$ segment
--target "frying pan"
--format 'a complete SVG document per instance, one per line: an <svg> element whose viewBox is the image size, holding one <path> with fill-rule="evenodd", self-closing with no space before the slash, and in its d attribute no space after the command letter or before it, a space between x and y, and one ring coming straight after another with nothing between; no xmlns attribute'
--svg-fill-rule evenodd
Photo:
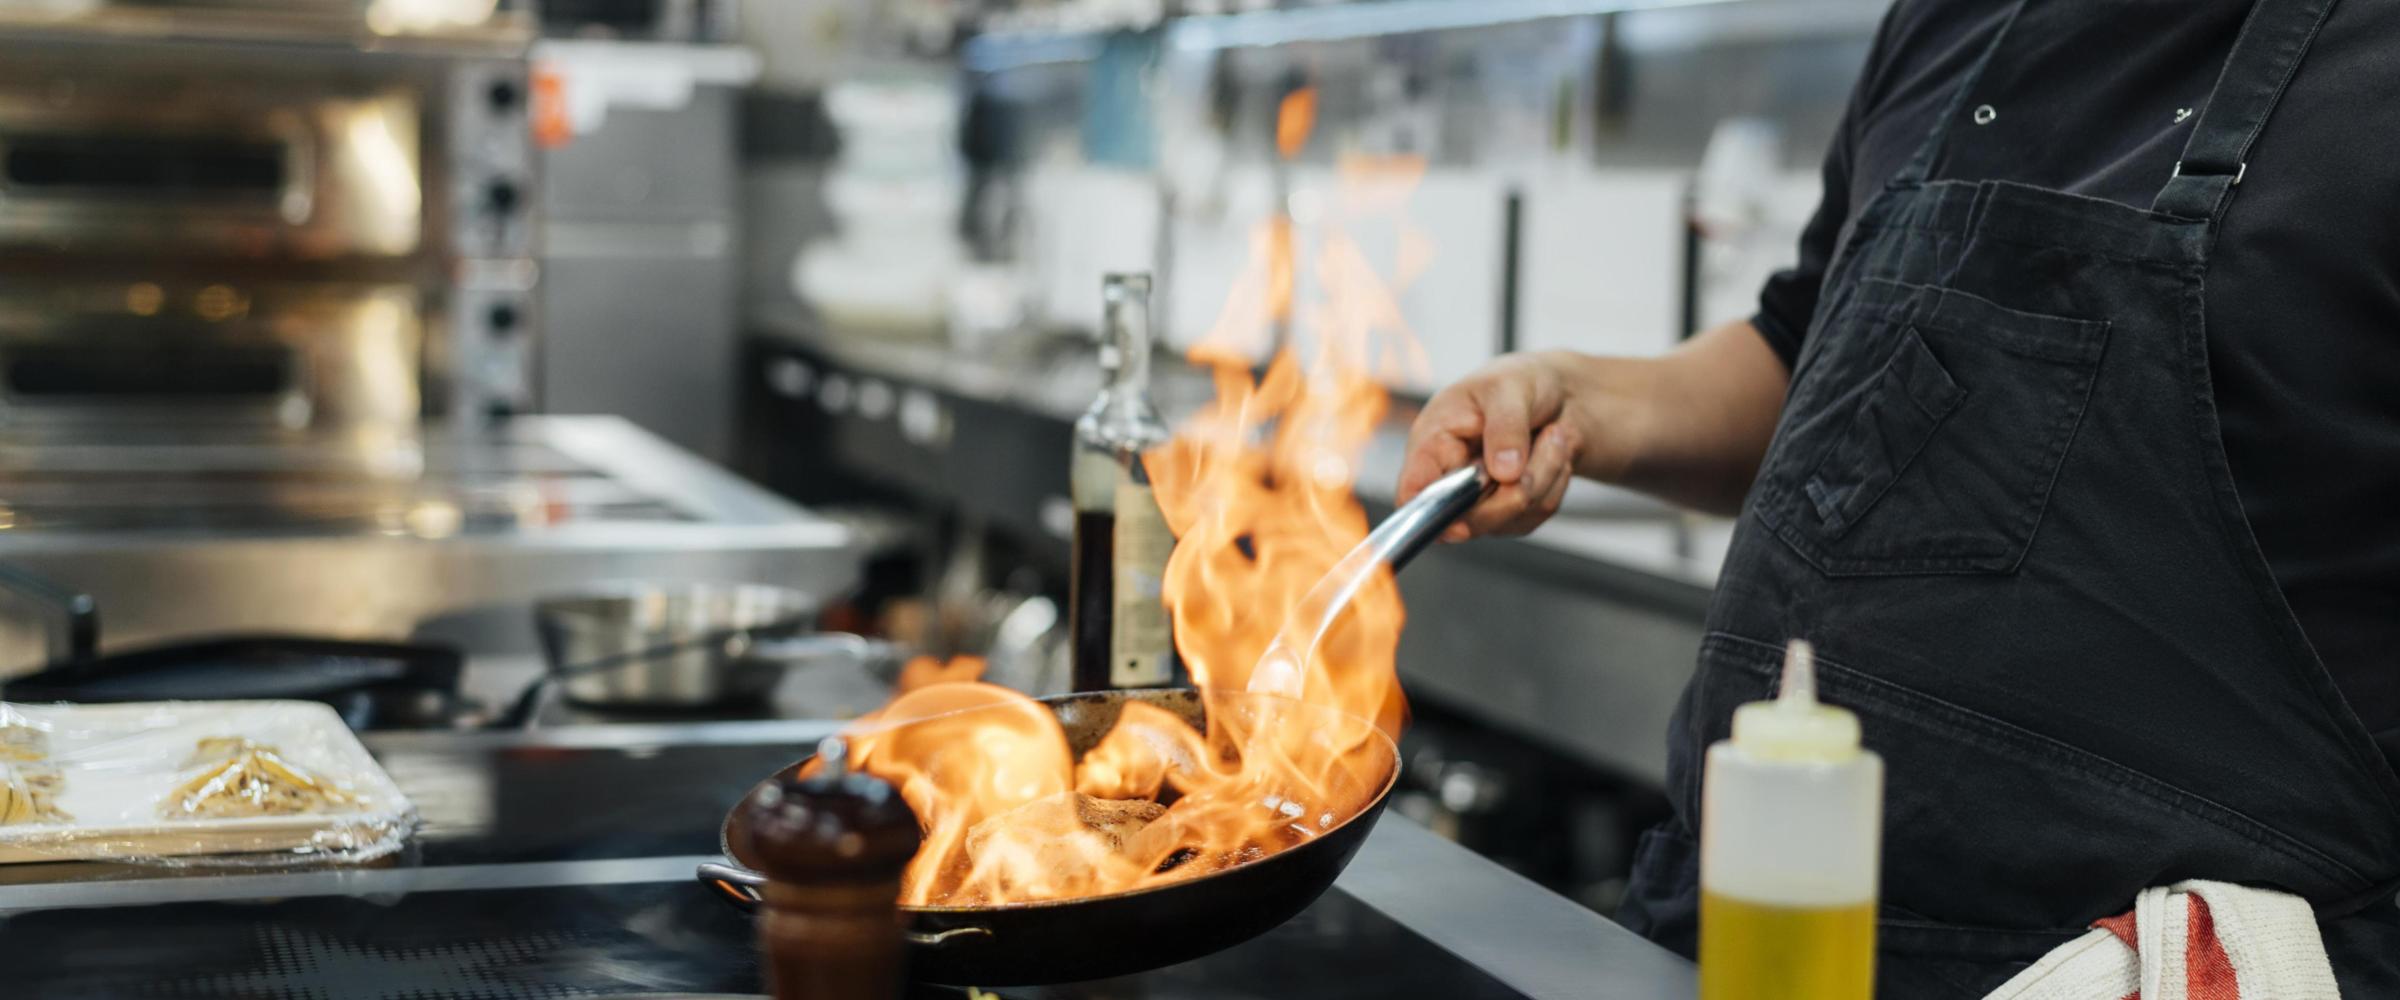
<svg viewBox="0 0 2400 1000"><path fill-rule="evenodd" d="M175 641L60 663L0 685L0 696L19 702L117 703L169 700L303 699L332 705L352 729L431 728L448 724L465 658L458 649L437 645L267 634L244 634Z"/></svg>
<svg viewBox="0 0 2400 1000"><path fill-rule="evenodd" d="M1064 729L1071 750L1079 760L1114 726L1127 701L1141 701L1169 710L1204 732L1206 709L1244 713L1267 709L1302 716L1318 730L1352 726L1389 762L1366 805L1334 828L1268 856L1208 874L1141 890L1073 899L979 907L903 907L912 977L952 985L1005 986L1098 979L1170 965L1216 951L1258 935L1302 911L1329 887L1371 831L1399 774L1398 748L1372 724L1332 709L1264 693L1151 690L1095 692L1042 699ZM1399 570L1494 487L1478 463L1446 474L1384 520L1303 598L1302 606L1324 608L1322 622L1332 622L1377 563ZM700 880L743 909L754 909L764 879L737 846L750 843L738 804L721 828L720 847L730 863L699 865ZM798 771L804 760L767 779L772 782ZM1305 662L1310 649L1286 650ZM1287 639L1280 633L1270 653Z"/></svg>
<svg viewBox="0 0 2400 1000"><path fill-rule="evenodd" d="M93 597L6 564L0 564L0 590L29 597L46 606L60 621L66 648L50 651L50 659L40 671L5 682L0 697L23 702L115 703L166 700L307 699L334 706L351 729L428 728L447 725L453 713L464 657L460 649L442 644L368 641L304 635L240 634L171 641L103 654L98 652L99 614Z"/></svg>
<svg viewBox="0 0 2400 1000"><path fill-rule="evenodd" d="M1263 933L1298 914L1328 889L1372 829L1399 774L1398 748L1367 720L1273 695L1213 691L1204 700L1219 711L1255 711L1274 701L1274 711L1307 716L1315 726L1356 726L1388 764L1368 803L1334 829L1262 858L1209 874L1145 889L1076 899L975 907L902 907L911 977L922 981L965 986L1006 986L1093 980L1161 967L1206 955ZM1113 727L1126 701L1141 701L1170 711L1197 727L1203 726L1204 695L1185 689L1075 693L1041 700L1061 723L1072 751L1079 759ZM701 864L698 878L743 910L754 910L764 878L736 846L750 843L738 805L726 818L719 842L730 864ZM791 775L806 763L803 759L767 779L762 786Z"/></svg>

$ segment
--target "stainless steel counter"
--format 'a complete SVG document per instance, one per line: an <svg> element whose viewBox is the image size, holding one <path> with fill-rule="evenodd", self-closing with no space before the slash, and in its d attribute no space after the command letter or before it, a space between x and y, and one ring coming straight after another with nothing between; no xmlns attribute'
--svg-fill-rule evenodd
<svg viewBox="0 0 2400 1000"><path fill-rule="evenodd" d="M1578 482L1560 516L1528 538L1436 547L1400 577L1411 618L1399 654L1407 690L1611 770L1654 783L1663 781L1666 719L1696 658L1702 619L1730 527L1719 521L1696 519L1622 490ZM933 342L825 334L798 313L767 308L752 313L753 364L744 390L773 401L777 419L814 422L807 434L831 439L834 461L1009 529L1063 546L1072 529L1065 489L1066 428L1096 390L1098 375L1087 350L1073 341L1016 341L969 355ZM1388 504L1414 406L1396 400L1393 414L1362 457L1359 488L1372 508ZM1214 391L1204 371L1164 361L1154 367L1155 396L1171 420L1204 404Z"/></svg>
<svg viewBox="0 0 2400 1000"><path fill-rule="evenodd" d="M97 597L104 648L196 633L275 631L397 637L446 612L523 603L541 594L612 578L769 581L830 594L854 583L858 560L849 532L614 417L521 418L488 433L426 438L420 467L396 472L314 468L290 449L225 443L169 446L118 442L0 449L0 513L0 559Z"/></svg>

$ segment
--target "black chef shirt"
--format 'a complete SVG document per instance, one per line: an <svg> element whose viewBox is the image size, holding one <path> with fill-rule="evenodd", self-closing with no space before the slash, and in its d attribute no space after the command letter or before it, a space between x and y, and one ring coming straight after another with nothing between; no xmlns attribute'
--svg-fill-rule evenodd
<svg viewBox="0 0 2400 1000"><path fill-rule="evenodd" d="M2349 0L2337 5L2254 148L2225 218L2204 283L2208 348L2225 445L2241 502L2284 593L2332 678L2396 765L2400 765L2400 2ZM2250 0L2029 0L1965 106L1989 105L1995 113L1979 126L1971 116L1952 126L1932 177L2011 180L2147 207L2167 180L2251 5ZM1829 260L1857 211L1907 161L2006 18L2009 0L1900 0L1886 17L1825 166L1823 203L1802 238L1800 263L1767 283L1755 324L1789 367L1806 335Z"/></svg>

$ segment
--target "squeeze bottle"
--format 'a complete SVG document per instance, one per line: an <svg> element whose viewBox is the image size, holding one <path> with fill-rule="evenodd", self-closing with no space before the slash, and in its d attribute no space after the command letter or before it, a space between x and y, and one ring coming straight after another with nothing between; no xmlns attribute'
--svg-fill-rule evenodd
<svg viewBox="0 0 2400 1000"><path fill-rule="evenodd" d="M1699 979L1701 1000L1872 1000L1883 782L1883 761L1861 747L1859 723L1854 713L1816 701L1813 651L1805 641L1793 640L1788 651L1778 699L1739 706L1733 718L1731 738L1712 745L1706 756L1702 801Z"/></svg>

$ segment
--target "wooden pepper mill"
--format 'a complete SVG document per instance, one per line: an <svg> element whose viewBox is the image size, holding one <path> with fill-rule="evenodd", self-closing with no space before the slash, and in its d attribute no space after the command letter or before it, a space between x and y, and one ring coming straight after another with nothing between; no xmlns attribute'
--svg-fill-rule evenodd
<svg viewBox="0 0 2400 1000"><path fill-rule="evenodd" d="M901 918L897 908L900 877L921 843L919 823L894 787L878 778L846 769L846 745L836 736L819 745L823 768L805 779L784 778L760 790L746 802L749 854L768 878L757 923L768 988L775 1000L893 1000L902 987Z"/></svg>

